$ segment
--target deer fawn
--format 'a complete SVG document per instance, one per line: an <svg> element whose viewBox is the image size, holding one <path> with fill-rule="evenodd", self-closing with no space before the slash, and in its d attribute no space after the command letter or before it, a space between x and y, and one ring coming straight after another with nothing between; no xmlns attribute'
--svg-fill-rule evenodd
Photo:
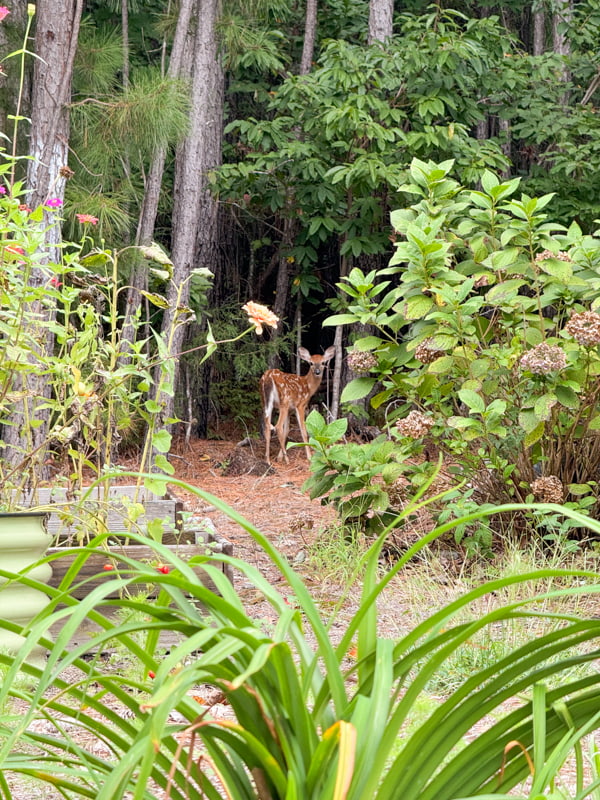
<svg viewBox="0 0 600 800"><path fill-rule="evenodd" d="M278 460L289 462L285 448L289 427L289 417L291 410L295 410L303 441L307 445L308 439L305 424L305 414L308 403L319 387L323 376L323 367L335 354L335 347L331 346L322 355L312 355L303 347L299 348L298 353L301 358L311 364L309 372L303 376L283 372L277 369L272 369L265 372L260 379L260 390L263 413L264 432L266 443L266 460L270 465L270 449L271 429L276 430L280 446ZM272 426L271 419L274 408L280 410L276 426ZM310 450L306 448L307 457L310 461Z"/></svg>

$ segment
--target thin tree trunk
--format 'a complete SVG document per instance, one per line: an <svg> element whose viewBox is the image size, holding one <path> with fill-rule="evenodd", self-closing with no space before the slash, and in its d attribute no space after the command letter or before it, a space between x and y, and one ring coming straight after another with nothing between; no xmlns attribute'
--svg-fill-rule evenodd
<svg viewBox="0 0 600 800"><path fill-rule="evenodd" d="M300 75L307 75L311 70L314 54L317 26L317 0L307 0L306 5L305 27L302 54L299 72Z"/></svg>
<svg viewBox="0 0 600 800"><path fill-rule="evenodd" d="M505 156L510 160L512 148L511 144L511 139L510 122L502 118L499 118L498 123L501 134L504 134L501 148ZM503 177L505 178L509 177L510 171L505 169L503 172Z"/></svg>
<svg viewBox="0 0 600 800"><path fill-rule="evenodd" d="M167 151L167 147L159 147L155 153L145 183L145 191L139 217L136 235L136 244L148 245L153 238ZM127 292L122 335L123 344L133 342L135 337L135 328L133 324L133 315L142 300L140 290L147 288L147 273L144 263L138 263L133 270L130 287ZM179 77L187 38L189 34L190 22L195 0L181 0L180 8L167 75L173 78Z"/></svg>
<svg viewBox="0 0 600 800"><path fill-rule="evenodd" d="M539 56L543 54L545 50L546 35L545 26L545 11L540 8L533 13L533 56Z"/></svg>
<svg viewBox="0 0 600 800"><path fill-rule="evenodd" d="M369 12L368 35L368 44L370 45L377 41L384 42L393 35L393 16L394 4L393 0L370 0Z"/></svg>
<svg viewBox="0 0 600 800"><path fill-rule="evenodd" d="M339 414L339 408L342 389L342 373L344 361L343 354L344 326L340 325L336 327L334 338L334 345L336 350L336 354L332 386L331 406L330 411L331 420L337 419ZM342 256L340 267L340 279L349 274L350 267L347 256Z"/></svg>
<svg viewBox="0 0 600 800"><path fill-rule="evenodd" d="M573 11L572 4L572 0L567 0L564 2L559 1L552 19L553 49L555 53L563 57L563 62L561 74L561 80L566 83L570 80L570 73L567 63L567 59L570 54L570 42L567 36L567 31L572 19ZM565 92L561 102L567 106L569 99L568 92Z"/></svg>
<svg viewBox="0 0 600 800"><path fill-rule="evenodd" d="M219 10L218 0L201 0L198 11L193 63L189 133L177 153L174 186L172 235L173 245L171 256L174 265L172 282L167 295L171 308L164 313L162 332L164 339L171 342L170 350L173 355L180 351L184 337L184 330L178 306L187 305L189 297L189 278L193 269L199 267L214 268L217 251L217 203L209 190L208 173L220 165L223 121L224 74L220 60L216 27ZM164 420L170 420L174 414L174 392L167 386L168 391L159 398L163 406ZM164 376L159 366L155 377L157 385ZM173 383L177 382L177 363Z"/></svg>

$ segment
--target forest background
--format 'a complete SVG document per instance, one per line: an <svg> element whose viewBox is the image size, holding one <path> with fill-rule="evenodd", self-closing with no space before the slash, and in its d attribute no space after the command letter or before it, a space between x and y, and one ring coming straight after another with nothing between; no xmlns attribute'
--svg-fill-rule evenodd
<svg viewBox="0 0 600 800"><path fill-rule="evenodd" d="M600 1L457 3L452 7L386 0L333 0L326 2L183 0L178 2L43 0L34 7L15 0L0 30L0 48L7 54L18 49L30 24L29 49L39 57L4 59L0 105L0 130L5 131L6 155L29 154L10 168L25 177L30 208L51 199L61 201L62 237L77 239L79 213L99 220L87 229L86 248L120 248L156 241L171 257L174 279L164 286L135 248L126 250L118 261L123 328L142 306L153 329L172 332L172 352L193 351L176 362L178 392L173 412L205 437L215 420L228 418L255 429L258 403L257 378L267 366L300 367L291 357L300 343L315 353L334 343L342 354L353 328L320 329L325 318L345 306L336 284L356 266L365 271L388 265L395 237L388 215L409 201L398 192L412 160L454 161L454 176L466 186L476 187L485 169L521 180L521 190L531 195L554 192L547 211L552 218L591 231L599 212L600 137L598 131ZM271 306L283 323L262 341L247 338L220 349L202 363L202 351L194 350L206 337L208 323L215 339L233 339L247 326L239 307L251 299ZM336 359L331 409L335 418L347 365ZM193 322L172 327L177 304L188 305L196 313ZM154 306L146 299L153 291L165 293L169 306ZM61 245L57 226L48 226L49 245ZM189 279L195 268L211 270L210 288L202 276ZM134 423L120 434L136 438ZM139 331L152 348L147 325Z"/></svg>

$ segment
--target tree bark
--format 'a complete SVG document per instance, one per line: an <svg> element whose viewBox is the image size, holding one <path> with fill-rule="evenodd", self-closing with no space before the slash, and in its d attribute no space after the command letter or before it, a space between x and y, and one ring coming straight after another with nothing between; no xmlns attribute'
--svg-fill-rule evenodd
<svg viewBox="0 0 600 800"><path fill-rule="evenodd" d="M152 241L158 208L167 151L167 147L159 147L155 153L145 183L145 190L139 217L135 242L139 245L147 245ZM181 0L180 9L167 72L168 77L177 78L180 74L186 43L190 35L190 22L194 6L194 0ZM134 268L131 279L131 287L128 289L122 329L122 338L123 346L134 341L135 335L135 328L132 322L134 312L139 306L142 298L140 290L147 288L147 270L142 262Z"/></svg>
<svg viewBox="0 0 600 800"><path fill-rule="evenodd" d="M571 51L570 46L570 42L567 36L567 29L571 22L573 14L572 0L565 0L565 3L560 0L554 12L552 20L553 51L564 58L561 73L561 80L566 83L570 80L570 72L566 60ZM561 101L564 105L568 104L569 97L566 91Z"/></svg>
<svg viewBox="0 0 600 800"><path fill-rule="evenodd" d="M533 56L539 56L543 54L545 50L545 13L543 9L538 9L533 14Z"/></svg>
<svg viewBox="0 0 600 800"><path fill-rule="evenodd" d="M393 14L394 4L393 0L370 0L369 12L368 35L368 44L370 45L378 41L383 43L393 35Z"/></svg>
<svg viewBox="0 0 600 800"><path fill-rule="evenodd" d="M52 197L63 201L66 178L61 172L68 162L69 118L68 105L70 98L73 63L79 31L83 0L41 0L36 6L35 62L32 86L30 152L27 180L29 203L34 207ZM26 373L16 377L17 384L13 388L22 390L23 399L15 406L10 425L3 428L3 439L6 445L3 456L13 466L22 461L24 448L30 453L37 453L36 463L42 464L48 428L48 410L44 408L44 399L49 397L50 388L45 375ZM31 324L33 334L39 329L39 352L52 353L54 340L48 325L27 322L43 314L47 322L53 318L53 311L36 303L26 309L23 325ZM43 257L53 261L59 261L60 225L52 212L45 212L44 226L47 251ZM40 269L31 270L30 286L40 286L44 279ZM35 476L38 479L45 477L43 465Z"/></svg>
<svg viewBox="0 0 600 800"><path fill-rule="evenodd" d="M68 103L70 99L73 64L78 39L83 0L41 0L36 7L35 59L31 107L30 161L28 169L27 182L29 193L29 203L33 208L51 197L63 200L66 178L60 172L68 163L69 119ZM48 245L58 244L60 240L60 226L50 225ZM51 224L53 215L48 213L46 223Z"/></svg>
<svg viewBox="0 0 600 800"><path fill-rule="evenodd" d="M314 56L317 26L317 0L307 0L306 5L305 26L302 55L299 72L300 75L306 75L310 73Z"/></svg>
<svg viewBox="0 0 600 800"><path fill-rule="evenodd" d="M177 152L174 185L172 238L173 277L167 296L171 306L163 315L162 336L171 343L170 350L173 355L180 351L184 337L184 329L177 305L187 305L189 297L189 280L191 271L198 267L215 268L217 249L217 202L209 189L209 172L220 165L223 123L224 75L220 59L216 27L219 10L218 0L200 0L196 19L197 25L192 66L190 128L187 136ZM174 394L170 392L158 398L162 404L164 419L171 419L174 415ZM155 378L157 386L161 378L161 370L159 366ZM177 382L177 368L173 382Z"/></svg>

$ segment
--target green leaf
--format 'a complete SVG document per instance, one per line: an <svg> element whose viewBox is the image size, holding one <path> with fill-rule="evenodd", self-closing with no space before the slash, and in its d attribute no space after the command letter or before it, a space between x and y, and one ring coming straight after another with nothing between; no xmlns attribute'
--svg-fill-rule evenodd
<svg viewBox="0 0 600 800"><path fill-rule="evenodd" d="M458 342L458 337L452 334L438 333L431 337L430 349L447 350L452 350Z"/></svg>
<svg viewBox="0 0 600 800"><path fill-rule="evenodd" d="M443 356L436 359L428 365L428 371L434 374L444 374L452 370L455 364L455 360L453 356Z"/></svg>
<svg viewBox="0 0 600 800"><path fill-rule="evenodd" d="M561 385L557 385L554 390L559 403L568 408L577 408L579 405L579 396L569 387Z"/></svg>
<svg viewBox="0 0 600 800"><path fill-rule="evenodd" d="M377 380L376 378L366 377L360 377L352 380L345 386L340 398L341 402L351 402L359 400L365 397L373 388Z"/></svg>
<svg viewBox="0 0 600 800"><path fill-rule="evenodd" d="M172 267L173 263L159 244L153 241L150 246L144 245L139 246L140 253L147 259L163 265Z"/></svg>
<svg viewBox="0 0 600 800"><path fill-rule="evenodd" d="M402 312L407 320L413 320L422 318L429 312L434 305L434 302L432 298L423 294L409 297L402 307Z"/></svg>
<svg viewBox="0 0 600 800"><path fill-rule="evenodd" d="M172 437L168 431L164 430L154 431L152 438L152 446L161 453L168 453L171 447Z"/></svg>
<svg viewBox="0 0 600 800"><path fill-rule="evenodd" d="M544 272L556 278L561 282L567 284L570 282L573 276L573 269L571 263L553 258L548 258L538 262L539 268Z"/></svg>
<svg viewBox="0 0 600 800"><path fill-rule="evenodd" d="M159 308L166 309L170 308L170 304L163 296L143 290L140 290L140 293L151 303L155 306Z"/></svg>
<svg viewBox="0 0 600 800"><path fill-rule="evenodd" d="M537 426L525 436L524 443L525 447L530 447L542 438L544 434L545 430L545 423L540 421Z"/></svg>
<svg viewBox="0 0 600 800"><path fill-rule="evenodd" d="M166 474L171 475L175 474L175 468L162 453L157 453L154 458L154 463L156 467Z"/></svg>
<svg viewBox="0 0 600 800"><path fill-rule="evenodd" d="M519 288L526 283L521 279L512 279L500 283L493 287L486 293L486 301L492 305L502 305L509 304L517 296Z"/></svg>
<svg viewBox="0 0 600 800"><path fill-rule="evenodd" d="M553 408L557 402L557 396L553 393L546 393L537 399L534 405L534 412L537 418L545 421L549 419Z"/></svg>
<svg viewBox="0 0 600 800"><path fill-rule="evenodd" d="M337 314L339 315L334 315L325 319L322 326L329 326L346 325L353 324L357 322L357 317L352 314Z"/></svg>
<svg viewBox="0 0 600 800"><path fill-rule="evenodd" d="M343 437L347 431L348 423L348 419L344 417L327 424L326 431L327 436L331 442L337 441Z"/></svg>
<svg viewBox="0 0 600 800"><path fill-rule="evenodd" d="M462 389L457 393L460 399L468 408L470 412L482 414L485 410L486 406L483 397L474 391L469 389Z"/></svg>
<svg viewBox="0 0 600 800"><path fill-rule="evenodd" d="M80 260L80 264L87 268L96 268L102 266L111 260L110 254L103 251L95 251L83 256Z"/></svg>

